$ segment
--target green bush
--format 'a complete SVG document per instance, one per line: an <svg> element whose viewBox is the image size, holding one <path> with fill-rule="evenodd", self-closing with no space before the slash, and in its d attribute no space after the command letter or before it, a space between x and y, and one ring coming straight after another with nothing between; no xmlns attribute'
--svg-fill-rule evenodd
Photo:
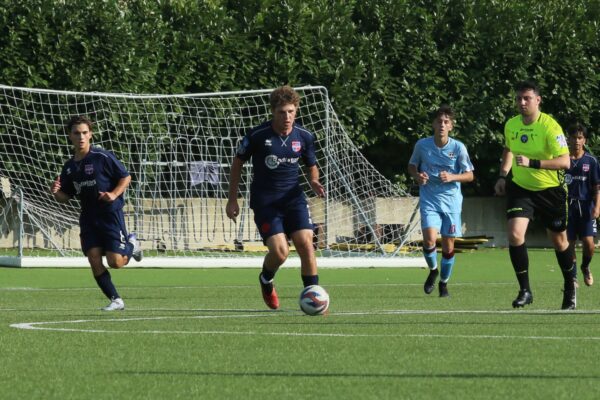
<svg viewBox="0 0 600 400"><path fill-rule="evenodd" d="M401 184L406 181L406 165L416 139L431 134L429 114L441 103L448 103L457 110L456 136L466 143L476 167L476 182L465 187L469 194L490 195L502 147L502 133L504 121L515 113L512 88L516 80L532 77L540 82L544 97L543 110L555 116L564 126L578 119L594 130L600 124L599 103L600 6L596 0L547 1L405 0L336 1L324 0L173 0L169 1L77 0L64 1L24 0L17 2L4 1L0 11L0 82L7 85L82 91L154 93L189 93L276 87L281 84L325 86L344 125L374 165L387 176ZM592 149L600 150L600 142L591 140Z"/></svg>

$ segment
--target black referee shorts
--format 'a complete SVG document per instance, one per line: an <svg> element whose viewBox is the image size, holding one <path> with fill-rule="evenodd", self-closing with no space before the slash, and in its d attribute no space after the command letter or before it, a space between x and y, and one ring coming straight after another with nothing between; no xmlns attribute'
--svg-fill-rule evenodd
<svg viewBox="0 0 600 400"><path fill-rule="evenodd" d="M559 186L545 189L538 191L532 191L525 189L511 181L507 180L506 185L507 207L507 219L522 217L530 219L540 219L546 228L555 232L563 232L567 227L568 206L567 201L567 193L563 186Z"/></svg>

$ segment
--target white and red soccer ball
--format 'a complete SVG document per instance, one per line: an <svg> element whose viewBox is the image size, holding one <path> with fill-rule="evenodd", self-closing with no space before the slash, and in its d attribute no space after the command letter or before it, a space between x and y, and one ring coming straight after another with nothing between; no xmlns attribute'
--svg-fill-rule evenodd
<svg viewBox="0 0 600 400"><path fill-rule="evenodd" d="M312 285L304 288L300 295L299 304L302 311L311 316L324 314L328 310L329 304L329 296L325 289L318 285Z"/></svg>

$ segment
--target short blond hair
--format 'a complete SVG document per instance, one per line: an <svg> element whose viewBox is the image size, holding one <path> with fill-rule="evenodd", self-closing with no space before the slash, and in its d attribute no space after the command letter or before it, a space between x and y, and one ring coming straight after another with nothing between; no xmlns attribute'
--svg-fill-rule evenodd
<svg viewBox="0 0 600 400"><path fill-rule="evenodd" d="M278 107L288 104L293 104L298 109L300 102L300 97L298 93L289 85L285 85L275 89L270 95L270 103L272 111Z"/></svg>

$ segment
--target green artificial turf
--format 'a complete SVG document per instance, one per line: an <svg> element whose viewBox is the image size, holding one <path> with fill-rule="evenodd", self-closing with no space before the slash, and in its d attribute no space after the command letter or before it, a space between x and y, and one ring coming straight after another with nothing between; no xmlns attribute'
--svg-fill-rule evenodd
<svg viewBox="0 0 600 400"><path fill-rule="evenodd" d="M532 250L530 273L535 302L523 310L512 310L511 303L519 290L505 249L459 253L450 286L450 299L424 294L422 286L428 271L416 268L321 269L321 282L332 298L328 316L307 317L298 310L297 298L302 286L298 269L283 268L276 279L282 310L270 311L263 305L255 269L126 269L110 273L126 304L126 311L106 313L97 310L107 303L87 269L28 269L0 268L0 399L189 399L194 398L217 399L511 399L593 399L600 393L598 362L600 354L600 283L578 290L578 309L573 312L560 312L562 279L552 250Z"/></svg>

